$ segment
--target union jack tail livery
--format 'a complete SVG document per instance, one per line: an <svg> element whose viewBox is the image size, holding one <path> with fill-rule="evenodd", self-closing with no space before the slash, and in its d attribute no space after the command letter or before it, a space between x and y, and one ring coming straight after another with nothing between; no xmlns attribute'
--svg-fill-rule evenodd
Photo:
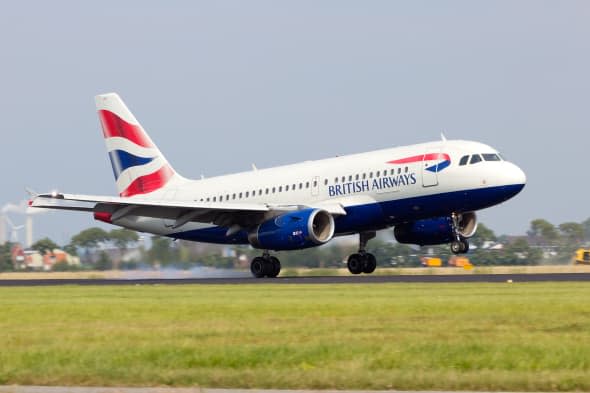
<svg viewBox="0 0 590 393"><path fill-rule="evenodd" d="M168 162L118 95L114 93L99 95L95 97L98 114L102 127L108 153L112 166L118 192L121 197L131 197L135 195L148 194L167 187L175 177L180 178Z"/></svg>

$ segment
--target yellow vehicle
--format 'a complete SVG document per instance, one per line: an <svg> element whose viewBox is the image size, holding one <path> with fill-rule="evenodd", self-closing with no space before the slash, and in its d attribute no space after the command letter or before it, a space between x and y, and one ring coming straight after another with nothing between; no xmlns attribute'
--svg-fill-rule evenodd
<svg viewBox="0 0 590 393"><path fill-rule="evenodd" d="M422 266L427 267L441 267L442 265L442 260L441 258L433 257L423 257L422 256L421 261Z"/></svg>
<svg viewBox="0 0 590 393"><path fill-rule="evenodd" d="M590 265L590 249L579 248L575 253L574 262L574 264L577 264Z"/></svg>
<svg viewBox="0 0 590 393"><path fill-rule="evenodd" d="M467 257L459 256L454 255L450 258L447 265L457 267L461 267L465 269L471 269L473 266L470 261Z"/></svg>

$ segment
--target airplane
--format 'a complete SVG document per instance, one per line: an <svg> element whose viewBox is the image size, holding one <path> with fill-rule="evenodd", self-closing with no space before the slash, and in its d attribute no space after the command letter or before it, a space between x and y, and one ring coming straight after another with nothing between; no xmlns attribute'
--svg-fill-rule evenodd
<svg viewBox="0 0 590 393"><path fill-rule="evenodd" d="M195 180L190 180L177 173L117 94L109 93L95 96L96 105L119 196L96 196L53 192L34 196L29 203L33 207L91 212L96 220L134 230L177 239L222 244L245 244L261 250L263 254L251 260L250 269L254 277L277 277L281 269L280 261L270 251L302 249L322 245L337 236L359 234L359 251L349 256L347 266L351 274L372 273L378 265L374 255L366 251L367 242L376 236L377 231L392 228L395 239L401 243L423 246L449 243L454 254L466 253L469 249L468 239L475 234L478 224L476 211L499 204L517 195L525 186L526 176L518 166L506 160L492 147L474 141L446 140L443 135L440 141L386 149L258 170L253 164L251 171Z"/></svg>

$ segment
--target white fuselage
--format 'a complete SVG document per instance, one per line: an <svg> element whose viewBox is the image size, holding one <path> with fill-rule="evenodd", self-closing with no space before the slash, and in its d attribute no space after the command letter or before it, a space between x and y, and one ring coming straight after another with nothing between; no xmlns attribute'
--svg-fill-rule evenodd
<svg viewBox="0 0 590 393"><path fill-rule="evenodd" d="M526 183L525 174L515 165L501 159L494 149L481 143L465 141L439 141L332 158L197 180L178 179L164 190L154 192L154 196L162 200L188 201L214 205L218 203L254 203L272 206L305 206L330 209L341 207L347 213L336 216L336 235L382 229L403 222L477 210L503 202L518 193ZM178 228L173 228L173 220L141 217L130 215L112 223L137 230L185 239L223 243L246 243L244 233L237 233L227 236L227 229L222 225L189 222ZM481 161L460 165L461 157L479 155ZM484 160L482 155L499 157L493 160ZM204 229L207 236L199 236Z"/></svg>

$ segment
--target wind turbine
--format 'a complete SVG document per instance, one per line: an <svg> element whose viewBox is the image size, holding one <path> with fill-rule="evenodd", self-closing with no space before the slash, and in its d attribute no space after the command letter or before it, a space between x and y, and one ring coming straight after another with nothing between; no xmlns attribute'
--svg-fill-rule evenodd
<svg viewBox="0 0 590 393"><path fill-rule="evenodd" d="M24 228L24 225L21 225L15 226L11 219L7 216L4 216L6 222L10 225L11 229L11 242L16 243L18 242L18 231Z"/></svg>
<svg viewBox="0 0 590 393"><path fill-rule="evenodd" d="M0 210L0 246L5 244L7 239L6 236L6 224L5 215Z"/></svg>

